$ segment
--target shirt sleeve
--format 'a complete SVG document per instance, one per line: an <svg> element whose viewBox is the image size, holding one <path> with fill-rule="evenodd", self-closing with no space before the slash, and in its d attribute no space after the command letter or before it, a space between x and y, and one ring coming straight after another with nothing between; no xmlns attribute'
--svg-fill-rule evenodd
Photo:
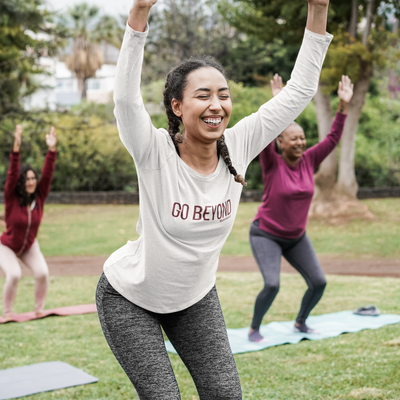
<svg viewBox="0 0 400 400"><path fill-rule="evenodd" d="M312 99L317 91L319 78L323 62L328 48L333 36L329 34L323 35L317 34L306 29L303 40L291 77L284 89L277 95L261 106L257 112L241 120L232 128L228 129L226 134L233 148L228 150L232 153L232 160L238 164L247 167L251 160L255 157L298 116Z"/></svg>
<svg viewBox="0 0 400 400"><path fill-rule="evenodd" d="M117 64L115 77L114 92L114 99L115 105L114 114L116 118L120 138L123 143L133 158L137 167L142 166L145 168L158 168L159 166L162 150L169 147L167 144L168 135L166 131L156 129L152 124L150 116L145 109L140 90L141 73L143 60L145 42L148 32L148 26L147 24L145 32L137 32L127 25L122 44Z"/></svg>
<svg viewBox="0 0 400 400"><path fill-rule="evenodd" d="M55 163L57 155L57 151L48 151L45 160L40 181L38 184L38 194L43 200L47 197L50 190L51 183L55 167Z"/></svg>
<svg viewBox="0 0 400 400"><path fill-rule="evenodd" d="M16 152L12 151L10 155L10 164L7 176L4 192L5 202L9 200L15 195L15 191L18 183L20 166L20 152Z"/></svg>
<svg viewBox="0 0 400 400"><path fill-rule="evenodd" d="M330 132L321 142L310 148L304 153L304 157L309 158L310 162L314 169L318 167L325 158L330 154L340 141L342 135L347 114L343 114L338 112L332 124Z"/></svg>
<svg viewBox="0 0 400 400"><path fill-rule="evenodd" d="M268 172L273 166L276 162L277 157L279 157L279 156L275 150L275 146L273 140L260 154L260 162L263 173L268 173Z"/></svg>

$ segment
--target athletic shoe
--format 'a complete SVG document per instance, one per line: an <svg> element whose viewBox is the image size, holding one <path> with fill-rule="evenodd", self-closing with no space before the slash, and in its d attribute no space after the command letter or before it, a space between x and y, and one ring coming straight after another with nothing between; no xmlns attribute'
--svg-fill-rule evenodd
<svg viewBox="0 0 400 400"><path fill-rule="evenodd" d="M353 310L353 314L368 316L378 316L381 314L379 309L376 307L372 305L368 305L366 306L357 308L354 312Z"/></svg>
<svg viewBox="0 0 400 400"><path fill-rule="evenodd" d="M294 325L294 332L297 333L315 334L319 334L320 332L315 329L313 329L309 327L304 323L299 326Z"/></svg>
<svg viewBox="0 0 400 400"><path fill-rule="evenodd" d="M259 342L263 341L264 337L260 334L258 330L255 330L248 333L248 337L251 342Z"/></svg>

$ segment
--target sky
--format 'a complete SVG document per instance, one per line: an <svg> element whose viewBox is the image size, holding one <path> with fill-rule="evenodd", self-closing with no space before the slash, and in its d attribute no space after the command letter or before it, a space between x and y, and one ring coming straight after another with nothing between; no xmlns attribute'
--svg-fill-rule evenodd
<svg viewBox="0 0 400 400"><path fill-rule="evenodd" d="M120 14L124 14L128 15L129 10L134 0L86 0L87 3L96 5L101 8L102 12L104 13L118 16ZM66 9L67 7L77 3L83 2L84 0L50 0L46 0L49 5L51 9L56 10Z"/></svg>

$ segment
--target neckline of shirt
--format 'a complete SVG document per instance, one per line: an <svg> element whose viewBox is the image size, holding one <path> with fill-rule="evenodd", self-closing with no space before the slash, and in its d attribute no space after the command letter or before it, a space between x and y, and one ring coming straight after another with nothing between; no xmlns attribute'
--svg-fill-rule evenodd
<svg viewBox="0 0 400 400"><path fill-rule="evenodd" d="M214 172L208 175L203 175L195 171L185 163L177 153L175 153L175 155L178 159L178 161L181 165L184 168L194 177L201 180L206 181L210 180L214 178L220 173L221 169L223 166L224 162L221 156L219 158L217 166Z"/></svg>

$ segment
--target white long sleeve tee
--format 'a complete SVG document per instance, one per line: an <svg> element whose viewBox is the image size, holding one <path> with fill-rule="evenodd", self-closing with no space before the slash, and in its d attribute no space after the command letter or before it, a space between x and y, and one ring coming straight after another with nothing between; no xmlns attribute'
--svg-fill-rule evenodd
<svg viewBox="0 0 400 400"><path fill-rule="evenodd" d="M185 309L201 300L214 286L220 252L232 228L239 204L242 188L233 178L221 157L216 169L212 174L204 176L191 169L178 155L172 140L165 129L156 129L144 107L140 91L140 80L145 41L148 29L144 32L137 32L127 26L117 65L114 94L116 118L120 137L135 162L139 184L140 217L137 224L138 240L129 242L112 254L104 264L104 272L112 287L130 301L143 308L156 313L170 313ZM320 35L306 30L293 72L285 88L275 97L260 107L257 112L243 119L233 127L225 131L225 139L234 168L244 176L250 162L301 113L316 93L321 69L332 35Z"/></svg>

